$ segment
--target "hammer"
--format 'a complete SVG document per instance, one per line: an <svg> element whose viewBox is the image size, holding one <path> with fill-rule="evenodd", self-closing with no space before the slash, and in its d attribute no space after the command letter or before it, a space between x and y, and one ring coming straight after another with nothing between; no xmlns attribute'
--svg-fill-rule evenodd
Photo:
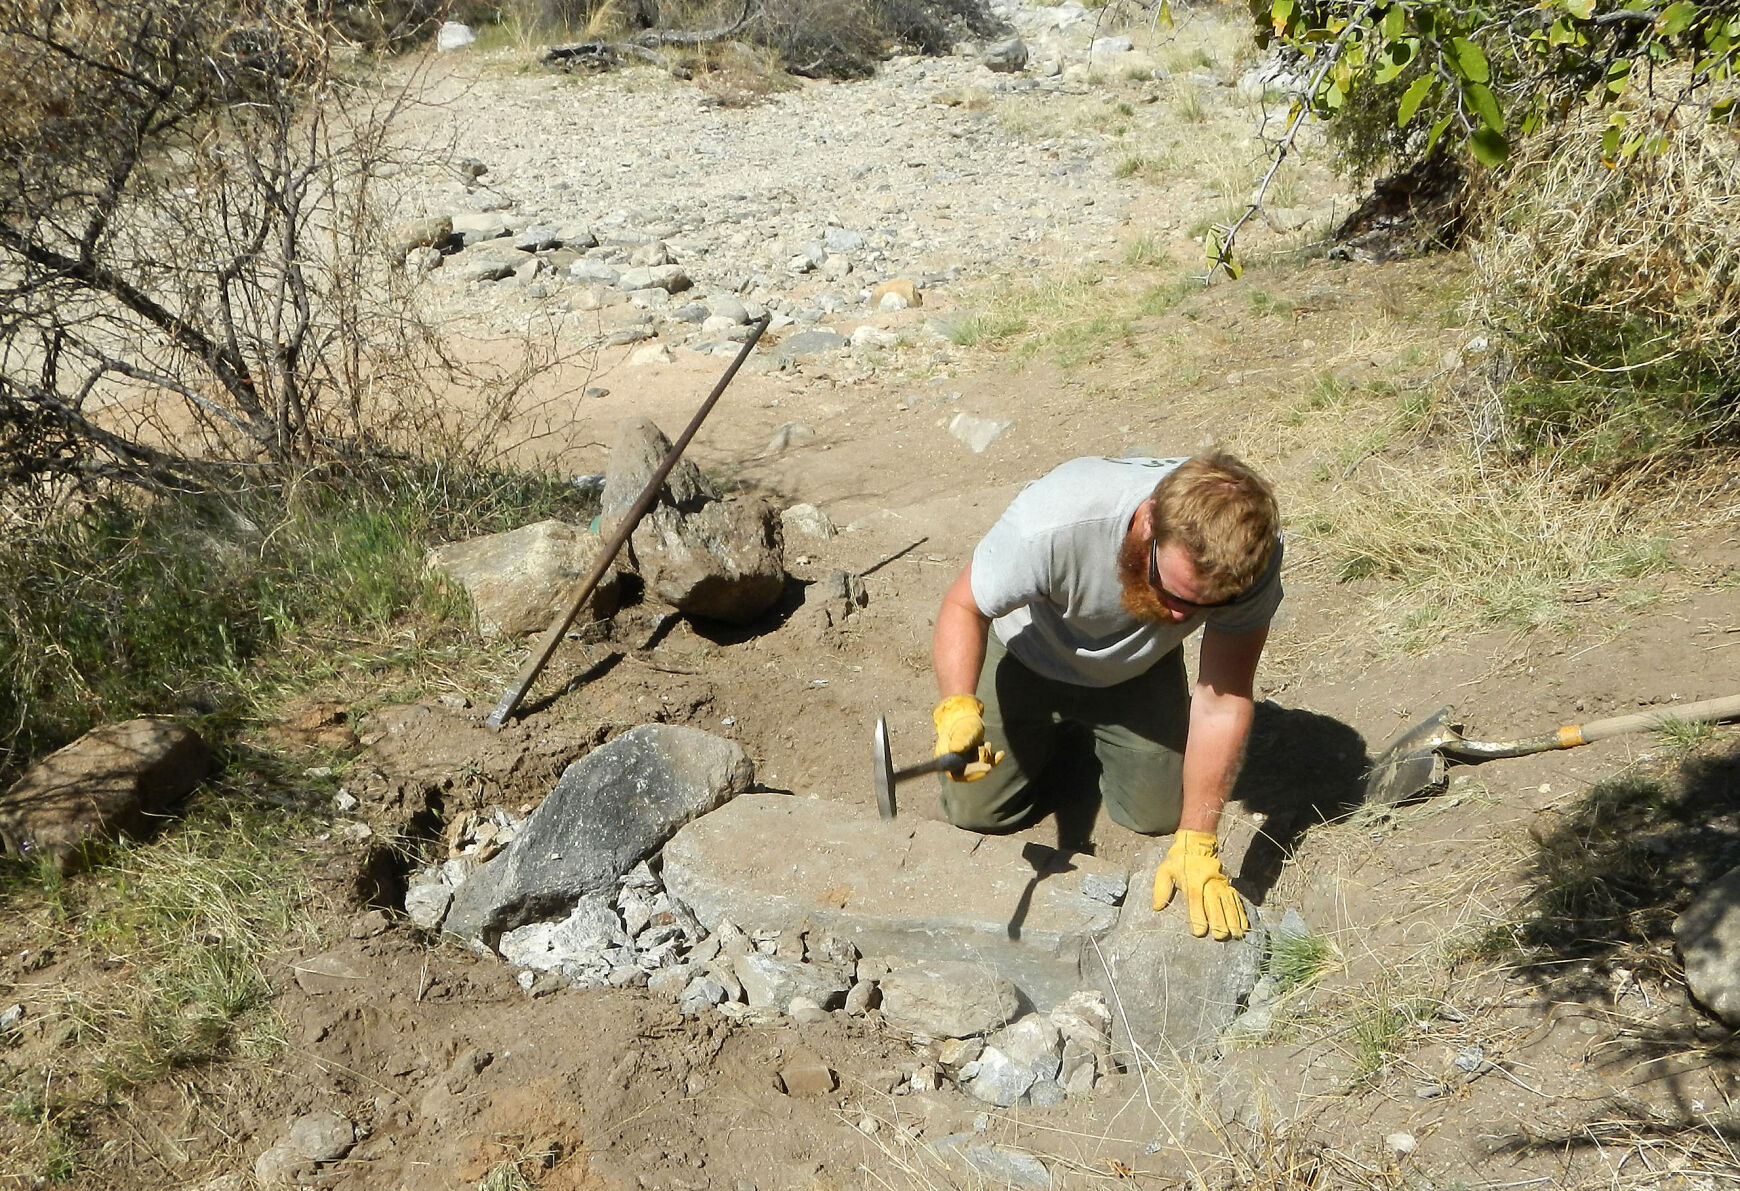
<svg viewBox="0 0 1740 1191"><path fill-rule="evenodd" d="M962 752L946 753L916 765L896 771L893 767L885 715L877 720L874 738L873 777L881 820L893 820L896 815L895 785L915 777L938 772L961 773L974 758L974 753Z"/></svg>

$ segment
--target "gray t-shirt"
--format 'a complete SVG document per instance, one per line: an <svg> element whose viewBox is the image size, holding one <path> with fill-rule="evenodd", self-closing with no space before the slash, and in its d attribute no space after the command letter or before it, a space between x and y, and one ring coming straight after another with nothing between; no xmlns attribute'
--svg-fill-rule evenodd
<svg viewBox="0 0 1740 1191"><path fill-rule="evenodd" d="M1185 460L1087 457L1066 462L1024 488L975 549L971 569L971 590L980 612L991 619L998 638L1017 659L1042 676L1091 687L1111 686L1144 673L1205 622L1221 633L1240 634L1265 628L1282 599L1280 541L1256 587L1231 606L1194 614L1182 622L1156 625L1139 620L1122 607L1117 555L1135 512L1160 480Z"/></svg>

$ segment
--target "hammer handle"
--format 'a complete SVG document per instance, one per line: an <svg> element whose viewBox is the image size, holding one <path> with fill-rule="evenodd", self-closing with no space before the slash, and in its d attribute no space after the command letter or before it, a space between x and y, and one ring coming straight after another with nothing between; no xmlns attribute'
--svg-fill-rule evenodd
<svg viewBox="0 0 1740 1191"><path fill-rule="evenodd" d="M927 774L947 771L958 776L977 755L973 752L950 752L935 757L928 761L894 772L891 779L896 783Z"/></svg>

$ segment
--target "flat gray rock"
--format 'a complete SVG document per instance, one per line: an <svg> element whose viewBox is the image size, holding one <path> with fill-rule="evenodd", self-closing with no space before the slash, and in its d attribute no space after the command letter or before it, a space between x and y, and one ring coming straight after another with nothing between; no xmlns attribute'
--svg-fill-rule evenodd
<svg viewBox="0 0 1740 1191"><path fill-rule="evenodd" d="M984 964L961 960L945 960L898 969L881 982L882 1008L886 1022L895 1028L921 1037L961 1039L988 1033L1011 1021L1021 1010L1020 994L1015 985Z"/></svg>
<svg viewBox="0 0 1740 1191"><path fill-rule="evenodd" d="M962 1166L990 1186L1027 1188L1033 1191L1044 1191L1053 1185L1051 1174L1042 1160L1032 1153L1015 1147L993 1144L976 1132L946 1136L935 1144L936 1153L947 1161Z"/></svg>
<svg viewBox="0 0 1740 1191"><path fill-rule="evenodd" d="M833 331L819 328L797 333L780 342L775 350L778 356L795 357L840 350L849 344L849 339Z"/></svg>
<svg viewBox="0 0 1740 1191"><path fill-rule="evenodd" d="M447 932L494 947L501 934L523 924L565 917L583 896L611 892L621 876L664 844L684 824L707 813L751 786L753 766L739 745L696 729L674 725L643 725L619 737L570 765L506 850L480 867L456 891L444 925Z"/></svg>
<svg viewBox="0 0 1740 1191"><path fill-rule="evenodd" d="M795 997L807 998L825 1009L843 1008L852 980L845 972L831 965L803 963L753 952L734 957L730 964L742 987L746 1001L751 1008L767 1008L786 1013Z"/></svg>
<svg viewBox="0 0 1740 1191"><path fill-rule="evenodd" d="M879 821L868 788L859 803L769 794L747 795L680 830L665 849L665 886L710 929L727 919L748 929L811 930L848 939L866 956L897 956L913 962L968 959L985 964L1015 984L1037 1007L1051 1007L1083 987L1080 962L1091 937L1111 929L1119 911L1081 891L1084 877L1122 870L1093 856L1062 856L1043 846L1007 838L981 836L928 820Z"/></svg>

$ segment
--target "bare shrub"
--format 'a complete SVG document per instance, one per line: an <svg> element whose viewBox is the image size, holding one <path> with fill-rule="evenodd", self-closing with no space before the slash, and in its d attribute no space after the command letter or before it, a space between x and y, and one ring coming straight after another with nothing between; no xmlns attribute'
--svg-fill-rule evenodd
<svg viewBox="0 0 1740 1191"><path fill-rule="evenodd" d="M10 507L117 482L156 491L188 491L235 484L239 475L278 480L323 462L391 448L402 429L383 407L421 383L416 364L433 358L432 342L399 301L386 300L372 193L395 106L348 75L334 58L334 27L313 21L302 0L141 0L125 5L27 0L0 10L0 483Z"/></svg>
<svg viewBox="0 0 1740 1191"><path fill-rule="evenodd" d="M1586 107L1519 143L1510 170L1489 177L1490 190L1475 200L1484 216L1475 315L1502 335L1512 375L1498 402L1507 439L1523 449L1552 448L1601 467L1623 466L1740 439L1740 276L1740 136L1730 124L1710 121L1707 109L1632 92L1625 105L1626 135L1611 152L1593 153L1614 113Z"/></svg>

